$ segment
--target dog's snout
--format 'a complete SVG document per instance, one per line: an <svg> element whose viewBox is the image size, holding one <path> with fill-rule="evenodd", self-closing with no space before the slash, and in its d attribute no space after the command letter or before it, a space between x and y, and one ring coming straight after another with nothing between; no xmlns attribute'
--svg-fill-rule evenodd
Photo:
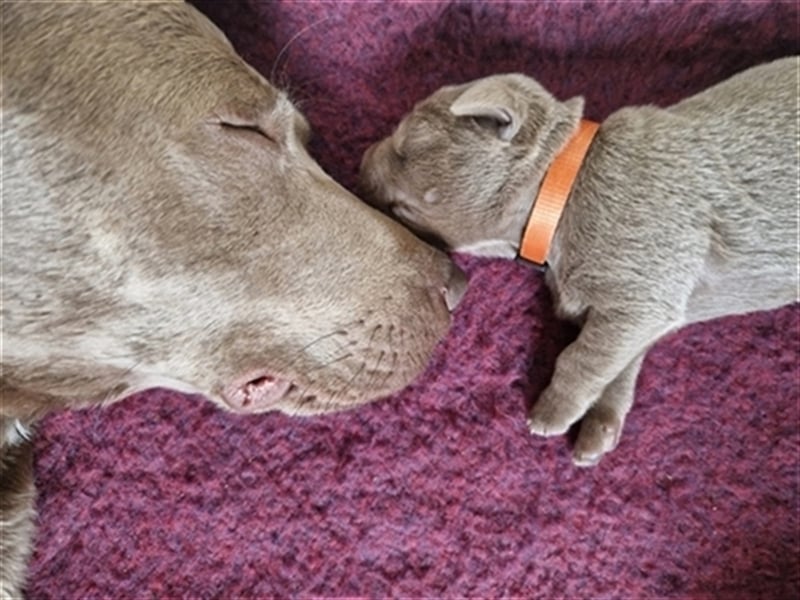
<svg viewBox="0 0 800 600"><path fill-rule="evenodd" d="M454 311L461 301L467 289L467 277L459 267L452 265L448 280L442 291L447 307L450 312Z"/></svg>

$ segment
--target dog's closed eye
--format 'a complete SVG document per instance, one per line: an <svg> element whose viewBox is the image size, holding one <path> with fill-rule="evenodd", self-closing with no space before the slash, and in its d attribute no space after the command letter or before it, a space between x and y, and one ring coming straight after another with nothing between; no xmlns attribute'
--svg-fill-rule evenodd
<svg viewBox="0 0 800 600"><path fill-rule="evenodd" d="M277 139L258 125L249 123L233 123L221 121L220 124L223 128L246 134L250 133L255 134L269 141L270 143L277 144Z"/></svg>

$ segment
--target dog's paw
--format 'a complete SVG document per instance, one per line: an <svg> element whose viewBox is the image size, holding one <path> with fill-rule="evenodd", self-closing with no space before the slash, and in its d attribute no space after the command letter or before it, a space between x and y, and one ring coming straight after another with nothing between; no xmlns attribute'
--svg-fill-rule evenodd
<svg viewBox="0 0 800 600"><path fill-rule="evenodd" d="M603 455L614 449L618 443L622 427L622 419L611 411L595 407L588 412L581 423L578 437L573 452L573 463L578 466L594 466L599 462Z"/></svg>
<svg viewBox="0 0 800 600"><path fill-rule="evenodd" d="M528 426L531 433L547 437L561 435L567 432L571 425L579 420L582 415L578 412L573 404L563 399L548 389L539 398L529 414L528 421Z"/></svg>

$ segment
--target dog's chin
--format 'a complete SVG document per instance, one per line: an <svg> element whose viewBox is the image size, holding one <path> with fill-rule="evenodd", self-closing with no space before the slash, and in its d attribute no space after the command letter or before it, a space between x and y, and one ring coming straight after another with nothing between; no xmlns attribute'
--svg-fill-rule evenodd
<svg viewBox="0 0 800 600"><path fill-rule="evenodd" d="M518 249L516 245L507 240L494 239L490 240L483 240L476 242L461 245L453 249L454 252L486 257L513 259L516 257Z"/></svg>
<svg viewBox="0 0 800 600"><path fill-rule="evenodd" d="M170 389L184 394L197 395L205 395L205 393L199 388L182 380L164 376L147 374L129 378L129 384L121 384L106 395L106 399L102 404L109 404L123 399L127 397L149 389L158 388Z"/></svg>
<svg viewBox="0 0 800 600"><path fill-rule="evenodd" d="M340 412L356 408L364 404L386 396L378 396L366 395L359 397L349 394L345 394L314 392L296 387L292 384L283 395L278 398L273 397L268 393L268 402L261 402L254 400L249 406L242 408L232 408L229 403L225 402L224 406L227 410L240 414L256 414L268 412L276 412L291 416L308 417Z"/></svg>

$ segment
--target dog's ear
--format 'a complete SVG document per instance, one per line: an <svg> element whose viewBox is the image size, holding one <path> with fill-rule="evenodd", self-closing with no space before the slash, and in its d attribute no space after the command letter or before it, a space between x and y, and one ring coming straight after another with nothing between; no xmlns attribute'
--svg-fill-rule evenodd
<svg viewBox="0 0 800 600"><path fill-rule="evenodd" d="M491 77L479 81L467 88L450 106L450 112L459 117L471 117L495 131L498 138L504 141L511 141L519 131L525 118L526 105L514 88L499 78Z"/></svg>

